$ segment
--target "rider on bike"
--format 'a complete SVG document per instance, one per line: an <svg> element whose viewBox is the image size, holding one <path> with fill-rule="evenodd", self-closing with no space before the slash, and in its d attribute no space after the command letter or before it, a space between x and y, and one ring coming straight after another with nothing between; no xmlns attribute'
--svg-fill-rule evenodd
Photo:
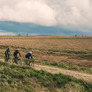
<svg viewBox="0 0 92 92"><path fill-rule="evenodd" d="M15 63L19 63L17 61L18 57L18 55L17 57L18 53L21 58L21 55L19 51L19 49L17 49L16 51L15 49L14 56Z"/></svg>
<svg viewBox="0 0 92 92"><path fill-rule="evenodd" d="M8 61L10 58L11 53L10 48L6 48L8 49L5 51L5 59Z"/></svg>
<svg viewBox="0 0 92 92"><path fill-rule="evenodd" d="M33 59L31 50L30 52L25 55L25 57L27 60L26 64L30 64L30 56L32 60Z"/></svg>

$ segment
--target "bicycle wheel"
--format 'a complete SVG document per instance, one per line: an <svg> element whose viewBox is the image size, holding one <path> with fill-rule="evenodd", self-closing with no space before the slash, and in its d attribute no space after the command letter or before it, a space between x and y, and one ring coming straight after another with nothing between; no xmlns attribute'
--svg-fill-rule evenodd
<svg viewBox="0 0 92 92"><path fill-rule="evenodd" d="M8 58L6 56L5 58L5 62L8 62Z"/></svg>
<svg viewBox="0 0 92 92"><path fill-rule="evenodd" d="M23 64L21 60L18 60L18 64L20 65L24 65Z"/></svg>
<svg viewBox="0 0 92 92"><path fill-rule="evenodd" d="M34 67L34 61L31 60L30 62L30 66Z"/></svg>
<svg viewBox="0 0 92 92"><path fill-rule="evenodd" d="M14 58L14 63L18 64L18 59L16 58Z"/></svg>

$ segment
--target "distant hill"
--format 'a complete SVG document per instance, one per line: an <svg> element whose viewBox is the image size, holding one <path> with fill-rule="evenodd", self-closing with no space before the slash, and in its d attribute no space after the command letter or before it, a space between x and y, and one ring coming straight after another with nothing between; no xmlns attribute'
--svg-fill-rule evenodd
<svg viewBox="0 0 92 92"><path fill-rule="evenodd" d="M28 35L26 34L31 35L37 35L52 36L69 36L80 35L78 36L84 35L88 35L85 33L81 32L74 30L75 31L71 30L65 29L59 26L50 26L50 27L38 25L30 23L22 23L7 21L0 21L0 30L4 31L5 32L12 32L17 34L18 35L19 34L24 35Z"/></svg>

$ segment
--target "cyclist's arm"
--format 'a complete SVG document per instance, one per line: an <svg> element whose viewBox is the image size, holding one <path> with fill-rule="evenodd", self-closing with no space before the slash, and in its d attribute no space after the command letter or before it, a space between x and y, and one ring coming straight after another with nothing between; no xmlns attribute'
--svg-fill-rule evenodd
<svg viewBox="0 0 92 92"><path fill-rule="evenodd" d="M21 54L19 53L20 58L21 56Z"/></svg>
<svg viewBox="0 0 92 92"><path fill-rule="evenodd" d="M32 54L31 55L31 59L33 59Z"/></svg>

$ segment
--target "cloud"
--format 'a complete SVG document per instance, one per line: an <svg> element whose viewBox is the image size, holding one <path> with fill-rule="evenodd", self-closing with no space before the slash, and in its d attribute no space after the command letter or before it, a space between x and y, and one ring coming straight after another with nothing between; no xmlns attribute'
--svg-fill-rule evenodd
<svg viewBox="0 0 92 92"><path fill-rule="evenodd" d="M92 9L92 0L53 0L53 1L53 3L51 2L49 2L50 6L54 8L53 9L56 14L55 13L56 17L57 25L59 25L65 28L71 29L75 29L86 32L92 31L89 29L92 29L92 11L91 13ZM52 0L49 0L51 1L52 1Z"/></svg>
<svg viewBox="0 0 92 92"><path fill-rule="evenodd" d="M11 32L7 32L3 30L0 30L0 35L17 35L15 33Z"/></svg>
<svg viewBox="0 0 92 92"><path fill-rule="evenodd" d="M8 20L6 21L10 20L9 21L26 22L30 22L42 25L48 26L55 25L56 21L55 20L55 14L51 7L49 7L46 3L41 0L15 0L17 1L13 0L7 0L7 3L6 0L0 0L0 20L6 20L4 21Z"/></svg>
<svg viewBox="0 0 92 92"><path fill-rule="evenodd" d="M22 22L26 22L33 23L46 26L53 26L58 25L67 29L75 29L80 31L89 32L92 30L92 11L92 0L6 0L0 0L0 20L3 21L11 21Z"/></svg>

